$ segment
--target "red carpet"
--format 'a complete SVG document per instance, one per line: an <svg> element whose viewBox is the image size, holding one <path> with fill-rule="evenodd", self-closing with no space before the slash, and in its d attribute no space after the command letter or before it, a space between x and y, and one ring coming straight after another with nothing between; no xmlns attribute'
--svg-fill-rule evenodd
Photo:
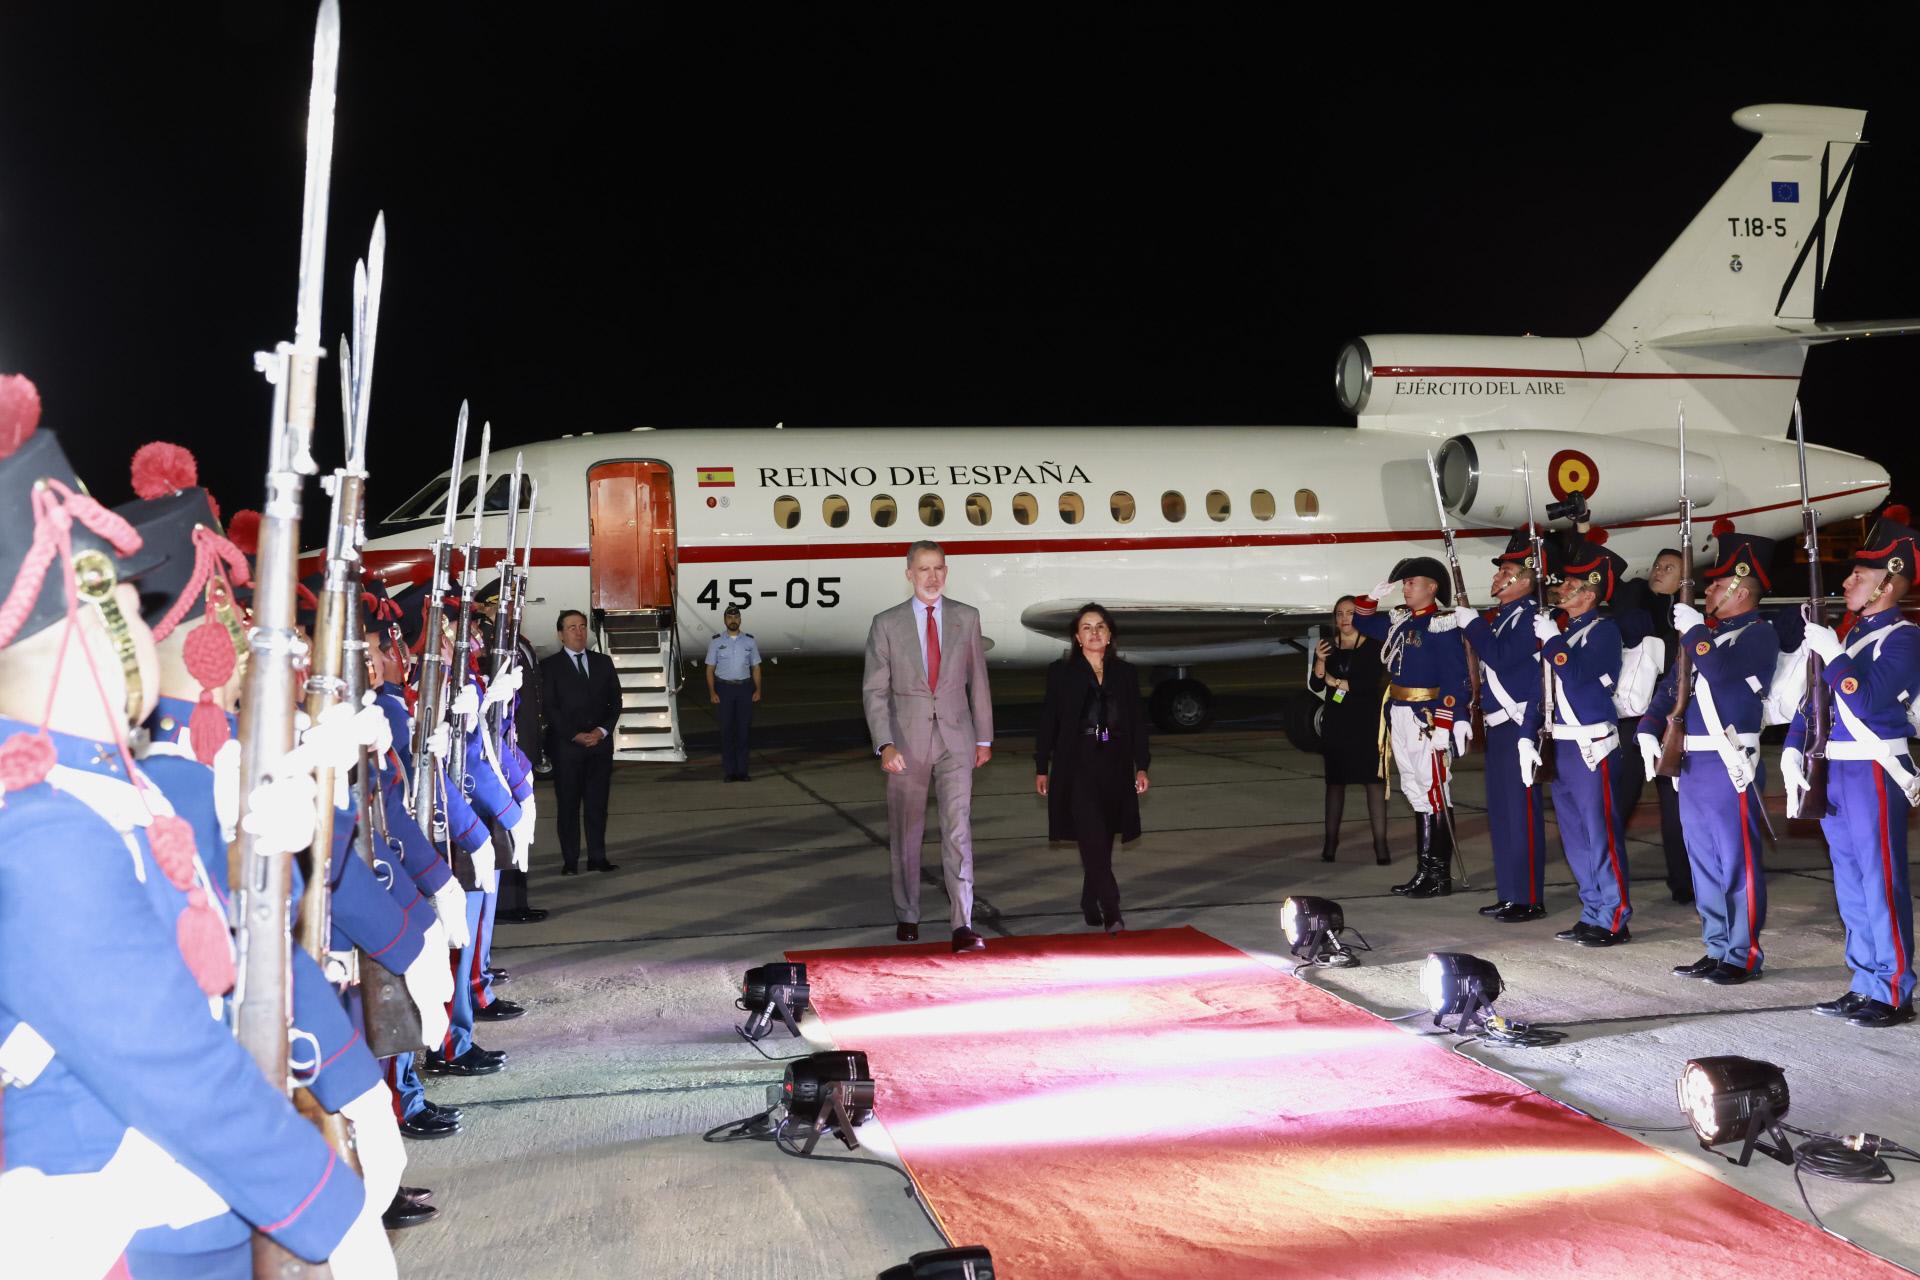
<svg viewBox="0 0 1920 1280"><path fill-rule="evenodd" d="M1733 1277L1771 1275L1889 1277L1907 1274L1447 1050L1443 1039L1420 1039L1191 928L1122 934L992 939L985 955L953 956L945 944L788 953L808 965L814 1004L838 1048L867 1050L878 1082L876 1112L954 1241L988 1245L1007 1280L1287 1277L1529 1276ZM1680 1123L1668 1080L1650 1086L1641 1119Z"/></svg>

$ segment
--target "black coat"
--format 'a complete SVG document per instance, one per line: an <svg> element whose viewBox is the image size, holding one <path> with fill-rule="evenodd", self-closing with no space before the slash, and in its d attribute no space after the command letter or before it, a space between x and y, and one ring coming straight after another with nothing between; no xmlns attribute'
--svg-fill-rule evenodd
<svg viewBox="0 0 1920 1280"><path fill-rule="evenodd" d="M1117 811L1109 815L1115 833L1128 842L1140 836L1139 804L1133 785L1134 772L1148 770L1150 759L1148 732L1136 669L1122 659L1109 657L1105 663L1109 740L1095 747L1082 732L1095 686L1091 668L1077 652L1051 664L1036 739L1036 774L1050 775L1048 802L1050 840L1075 840L1075 791L1098 787Z"/></svg>
<svg viewBox="0 0 1920 1280"><path fill-rule="evenodd" d="M593 650L586 653L588 676L583 679L564 648L541 661L542 707L546 720L550 754L555 761L587 750L571 742L574 735L597 727L612 731L622 710L622 698L618 678L610 658ZM593 750L612 753L611 735L597 744Z"/></svg>

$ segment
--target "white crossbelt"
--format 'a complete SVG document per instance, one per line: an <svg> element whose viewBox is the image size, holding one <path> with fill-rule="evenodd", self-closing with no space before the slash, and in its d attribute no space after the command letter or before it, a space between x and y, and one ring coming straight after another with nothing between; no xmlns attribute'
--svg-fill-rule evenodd
<svg viewBox="0 0 1920 1280"><path fill-rule="evenodd" d="M1864 723L1848 705L1844 697L1835 696L1830 702L1854 741L1829 740L1826 750L1828 760L1875 760L1901 789L1910 804L1920 804L1920 780L1909 765L1907 741L1904 736L1897 739L1883 738ZM1900 627L1911 624L1902 621L1858 639L1845 648L1849 657L1857 657L1867 646L1872 646L1876 659L1887 636Z"/></svg>
<svg viewBox="0 0 1920 1280"><path fill-rule="evenodd" d="M1596 725L1555 723L1551 731L1553 739L1595 743L1617 734L1617 727L1612 724L1600 724Z"/></svg>

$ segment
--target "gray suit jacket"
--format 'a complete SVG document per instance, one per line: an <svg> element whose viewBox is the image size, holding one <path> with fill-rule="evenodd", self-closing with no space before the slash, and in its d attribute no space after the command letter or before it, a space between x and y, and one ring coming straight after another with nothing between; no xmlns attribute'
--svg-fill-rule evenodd
<svg viewBox="0 0 1920 1280"><path fill-rule="evenodd" d="M949 751L970 757L976 744L993 741L992 708L978 610L948 597L943 599L941 614L941 674L938 690L928 688L917 627L914 596L874 616L866 645L863 690L864 711L875 749L894 744L914 769L930 767L935 755L935 733Z"/></svg>

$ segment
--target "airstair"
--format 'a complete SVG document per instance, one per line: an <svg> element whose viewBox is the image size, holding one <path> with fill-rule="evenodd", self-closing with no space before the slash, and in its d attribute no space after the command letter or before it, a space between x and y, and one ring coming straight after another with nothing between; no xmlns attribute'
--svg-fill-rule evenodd
<svg viewBox="0 0 1920 1280"><path fill-rule="evenodd" d="M677 669L677 643L670 609L604 613L600 622L599 646L612 660L621 686L622 710L613 732L616 761L679 762L686 760L676 699L680 684Z"/></svg>

